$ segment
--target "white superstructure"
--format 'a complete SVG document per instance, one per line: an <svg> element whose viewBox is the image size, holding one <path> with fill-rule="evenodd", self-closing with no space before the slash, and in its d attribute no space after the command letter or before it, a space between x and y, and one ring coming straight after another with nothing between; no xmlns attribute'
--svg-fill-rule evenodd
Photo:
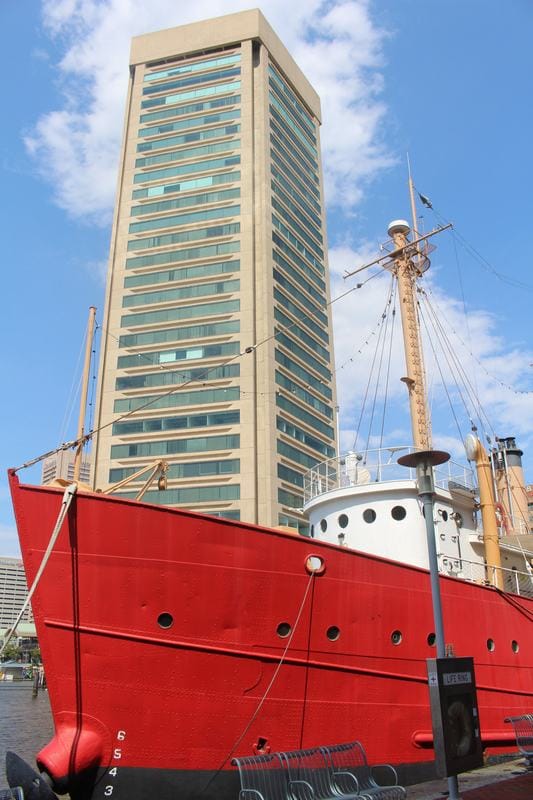
<svg viewBox="0 0 533 800"><path fill-rule="evenodd" d="M305 509L309 516L311 537L352 549L425 569L429 569L426 527L414 472L396 464L396 457L412 451L410 447L390 447L359 454L351 453L321 463L307 473L304 486ZM435 469L434 521L439 571L443 574L480 583L492 583L486 564L473 471L468 467L450 461ZM500 536L504 589L520 594L533 595L530 543L516 536Z"/></svg>

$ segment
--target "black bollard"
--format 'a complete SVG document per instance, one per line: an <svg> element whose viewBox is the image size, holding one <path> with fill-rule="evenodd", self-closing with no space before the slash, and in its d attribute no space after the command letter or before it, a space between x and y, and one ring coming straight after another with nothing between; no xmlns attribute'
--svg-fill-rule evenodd
<svg viewBox="0 0 533 800"><path fill-rule="evenodd" d="M38 773L28 764L15 753L8 751L6 754L6 774L8 782L11 786L22 787L22 795L15 795L15 799L28 800L58 800L57 796L52 790L49 783L49 779L47 775Z"/></svg>
<svg viewBox="0 0 533 800"><path fill-rule="evenodd" d="M0 790L0 800L24 800L24 795L23 791L21 787L13 787L9 789L4 789Z"/></svg>

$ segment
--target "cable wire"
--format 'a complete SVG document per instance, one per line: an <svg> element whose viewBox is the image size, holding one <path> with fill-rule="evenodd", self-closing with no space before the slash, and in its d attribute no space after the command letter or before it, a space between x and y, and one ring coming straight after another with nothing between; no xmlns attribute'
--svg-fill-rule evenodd
<svg viewBox="0 0 533 800"><path fill-rule="evenodd" d="M394 337L394 329L396 317L396 293L393 288L394 296L394 304L392 310L392 320L390 337L389 342L389 347L385 387L382 418L380 434L379 446L380 450L383 446L384 431L388 397L388 392L390 376L393 345Z"/></svg>
<svg viewBox="0 0 533 800"><path fill-rule="evenodd" d="M201 793L205 792L223 768L225 764L230 761L244 737L247 733L260 712L278 676L286 657L299 624L312 583L315 576L315 572L311 571L307 582L303 598L298 611L284 650L271 678L256 708L242 732L234 742L228 754L206 784Z"/></svg>

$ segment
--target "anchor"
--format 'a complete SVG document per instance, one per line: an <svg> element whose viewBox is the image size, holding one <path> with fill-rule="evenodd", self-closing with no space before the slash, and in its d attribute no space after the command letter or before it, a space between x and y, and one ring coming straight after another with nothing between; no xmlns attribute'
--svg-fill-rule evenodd
<svg viewBox="0 0 533 800"><path fill-rule="evenodd" d="M45 800L58 800L57 795L53 792L49 782L49 776L45 773L38 774L31 766L15 753L8 751L6 755L6 772L8 783L11 788L0 792L0 800Z"/></svg>

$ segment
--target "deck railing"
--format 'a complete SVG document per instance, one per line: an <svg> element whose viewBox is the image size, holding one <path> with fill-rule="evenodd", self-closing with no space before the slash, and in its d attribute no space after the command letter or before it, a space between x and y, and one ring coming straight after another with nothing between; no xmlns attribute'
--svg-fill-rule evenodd
<svg viewBox="0 0 533 800"><path fill-rule="evenodd" d="M398 457L417 451L411 446L394 446L359 452L350 452L327 460L316 465L304 475L304 502L308 502L319 495L332 490L356 485L416 479L416 470L401 466L397 462ZM440 488L448 489L455 488L473 492L475 486L474 473L469 467L450 460L434 469L435 485Z"/></svg>
<svg viewBox="0 0 533 800"><path fill-rule="evenodd" d="M517 569L499 568L467 560L463 558L459 559L453 558L444 554L439 554L439 570L442 574L446 574L464 579L474 583L485 585L494 585L497 571L501 574L504 591L533 599L533 573L522 571Z"/></svg>

